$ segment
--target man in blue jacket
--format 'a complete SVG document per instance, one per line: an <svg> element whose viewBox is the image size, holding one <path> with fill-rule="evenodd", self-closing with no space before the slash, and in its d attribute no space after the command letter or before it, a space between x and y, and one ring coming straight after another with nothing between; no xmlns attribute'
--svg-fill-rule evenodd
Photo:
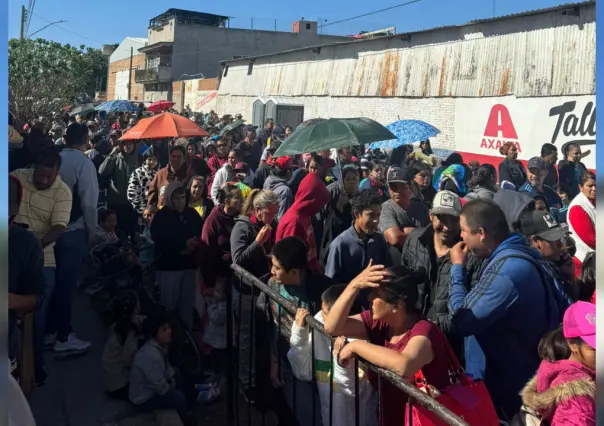
<svg viewBox="0 0 604 426"><path fill-rule="evenodd" d="M504 212L490 200L478 199L469 202L463 206L460 215L461 236L463 240L451 249L452 263L449 308L453 316L453 324L465 336L475 336L483 353L467 353L467 362L469 371L473 362L486 362L484 379L498 412L503 419L511 419L521 406L520 391L535 373L540 363L537 350L538 344L543 335L557 326L558 309L548 288L548 283L542 281L543 272L539 263L540 255L537 250L530 248L522 235L510 232ZM483 270L479 282L469 292L465 285L465 265L470 250L477 257L484 259Z"/></svg>

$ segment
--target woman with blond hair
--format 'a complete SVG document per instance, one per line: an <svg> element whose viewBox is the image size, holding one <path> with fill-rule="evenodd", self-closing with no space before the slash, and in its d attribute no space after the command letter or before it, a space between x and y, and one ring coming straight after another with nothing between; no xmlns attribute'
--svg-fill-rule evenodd
<svg viewBox="0 0 604 426"><path fill-rule="evenodd" d="M236 220L230 239L232 258L233 263L237 264L259 278L269 275L272 267L269 255L275 243L277 224L275 219L278 209L278 196L270 190L253 189L249 194L244 204L241 215ZM251 297L257 298L260 293L256 289L253 294L250 286L240 285L240 280L233 280L233 312L240 312L239 323L240 368L239 376L244 394L249 398L253 398L253 393L250 389L254 386L253 370L249 371L249 360L251 344L251 325L249 320L251 312Z"/></svg>

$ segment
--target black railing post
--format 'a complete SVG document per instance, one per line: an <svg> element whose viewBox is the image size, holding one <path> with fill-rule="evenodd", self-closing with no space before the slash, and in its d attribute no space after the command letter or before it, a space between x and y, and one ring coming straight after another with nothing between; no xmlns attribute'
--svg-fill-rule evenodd
<svg viewBox="0 0 604 426"><path fill-rule="evenodd" d="M226 286L227 306L227 321L226 326L227 348L228 365L233 366L235 362L233 343L233 311L232 307L233 299L233 294L232 287L235 276ZM233 368L228 368L227 375L227 420L230 425L232 425L234 421L234 404L236 384L235 379L236 379L237 371L233 372Z"/></svg>
<svg viewBox="0 0 604 426"><path fill-rule="evenodd" d="M249 347L248 374L248 380L250 393L254 388L252 379L253 375L253 371L252 368L255 367L253 364L255 350L254 343L254 323L255 319L254 286L249 286L250 294L250 329L249 338L250 343ZM248 426L252 426L251 414L252 410L251 405L251 400L248 394Z"/></svg>
<svg viewBox="0 0 604 426"><path fill-rule="evenodd" d="M359 365L358 358L354 358L354 375L355 379L354 383L355 391L355 426L360 426L360 398L359 391L360 393L359 372Z"/></svg>
<svg viewBox="0 0 604 426"><path fill-rule="evenodd" d="M316 424L316 401L317 393L316 366L314 361L315 359L315 341L314 330L309 327L310 334L311 338L311 355L312 377L312 389L313 387L312 396L312 416L313 414L312 425L315 426Z"/></svg>
<svg viewBox="0 0 604 426"><path fill-rule="evenodd" d="M434 414L441 420L451 426L470 426L456 415L427 394L423 393L412 384L393 372L376 366L359 357L355 356L355 377L358 382L358 362L362 362L367 365L368 369L377 374L378 380L385 379L391 384L405 394L410 402L408 409L410 410L413 404L418 404L424 407ZM296 306L269 287L252 274L234 263L231 267L237 276L248 285L261 291L278 305L280 309L284 309L286 312L295 317L296 311ZM333 346L334 338L325 331L323 325L313 317L308 316L305 321L311 329L327 338ZM383 417L383 409L380 404L380 412L382 417L379 422L382 423ZM281 320L278 321L279 335L281 334ZM356 390L356 394L355 398L358 398L358 388L355 384ZM381 393L379 396L381 402ZM357 412L357 421L359 420Z"/></svg>

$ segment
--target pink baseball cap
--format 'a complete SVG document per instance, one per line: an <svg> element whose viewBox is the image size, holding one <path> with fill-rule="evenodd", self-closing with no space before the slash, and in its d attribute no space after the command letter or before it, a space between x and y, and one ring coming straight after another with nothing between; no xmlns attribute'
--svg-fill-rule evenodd
<svg viewBox="0 0 604 426"><path fill-rule="evenodd" d="M563 318L563 333L565 338L580 338L592 348L596 348L596 312L595 305L588 302L580 301L571 305L566 311Z"/></svg>

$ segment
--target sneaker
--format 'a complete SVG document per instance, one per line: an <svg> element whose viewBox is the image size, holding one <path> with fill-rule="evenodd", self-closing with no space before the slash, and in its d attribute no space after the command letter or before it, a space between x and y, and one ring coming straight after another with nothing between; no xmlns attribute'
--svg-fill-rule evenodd
<svg viewBox="0 0 604 426"><path fill-rule="evenodd" d="M199 392L215 388L218 388L218 386L217 382L209 381L208 382L200 383L195 385L195 389Z"/></svg>
<svg viewBox="0 0 604 426"><path fill-rule="evenodd" d="M55 346L56 342L56 334L47 334L45 335L44 344L45 348L52 348Z"/></svg>
<svg viewBox="0 0 604 426"><path fill-rule="evenodd" d="M240 388L240 390L239 391L246 403L250 404L252 405L256 403L256 400L255 395L257 391L258 390L254 387L249 387L251 388Z"/></svg>
<svg viewBox="0 0 604 426"><path fill-rule="evenodd" d="M211 403L217 400L220 396L220 389L216 388L210 388L210 389L199 391L197 398L197 401L202 403L207 404Z"/></svg>
<svg viewBox="0 0 604 426"><path fill-rule="evenodd" d="M66 341L62 342L57 340L54 348L54 352L67 352L69 351L78 352L87 350L91 344L90 342L83 341L77 338L74 333L70 333Z"/></svg>

